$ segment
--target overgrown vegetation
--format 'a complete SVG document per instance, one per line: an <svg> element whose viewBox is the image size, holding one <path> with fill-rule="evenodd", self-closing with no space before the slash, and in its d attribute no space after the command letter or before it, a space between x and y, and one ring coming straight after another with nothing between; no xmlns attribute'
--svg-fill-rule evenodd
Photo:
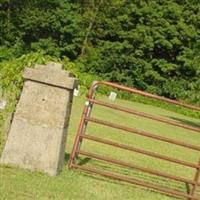
<svg viewBox="0 0 200 200"><path fill-rule="evenodd" d="M24 55L18 58L11 59L7 61L7 60L0 62L0 97L7 100L7 104L6 111L0 111L0 122L2 126L9 114L14 112L16 103L18 101L23 85L23 79L22 75L25 67L34 67L34 63L40 64L44 64L50 61L55 61L63 63L63 68L72 72L75 76L79 78L81 87L80 90L80 95L86 95L90 86L94 80L100 80L103 78L85 72L81 72L75 63L70 61L67 57L61 60L55 57L45 55L43 51L38 53L32 53ZM124 99L128 99L137 102L154 105L174 111L189 116L196 118L200 118L200 113L192 111L188 109L172 105L155 100L148 99L134 94L134 95L125 92L115 91L118 93L118 97ZM108 95L110 90L109 88L105 87L100 87L97 92L100 94Z"/></svg>
<svg viewBox="0 0 200 200"><path fill-rule="evenodd" d="M19 1L13 0L0 0L0 61L10 60L11 58L18 57L31 52L43 51L45 55L49 55L58 59L66 61L66 57L68 57L73 71L80 76L84 75L84 84L90 83L94 76L103 79L121 83L130 86L175 99L180 99L200 105L200 58L199 54L200 48L200 4L198 0L170 0L166 1L156 0L137 0L133 1L125 0L42 0L38 1L34 0ZM7 70L13 75L7 64ZM13 64L11 68L15 68L16 64Z"/></svg>

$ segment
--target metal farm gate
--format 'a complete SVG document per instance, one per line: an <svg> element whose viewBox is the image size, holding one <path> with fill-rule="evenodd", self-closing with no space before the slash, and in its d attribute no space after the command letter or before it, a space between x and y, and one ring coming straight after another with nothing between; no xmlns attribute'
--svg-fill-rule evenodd
<svg viewBox="0 0 200 200"><path fill-rule="evenodd" d="M199 198L196 194L196 190L200 184L199 180L200 178L200 158L198 163L192 163L185 160L181 160L168 156L163 155L155 152L149 151L124 144L119 143L99 137L93 136L86 134L86 130L88 123L92 123L99 124L109 127L135 134L161 142L171 143L171 144L183 147L189 150L194 150L200 153L200 145L198 146L188 143L166 137L153 134L149 132L143 131L137 129L124 126L108 121L98 119L90 116L91 111L94 104L106 107L112 109L157 121L167 124L175 126L194 131L195 132L200 133L200 128L187 125L171 119L149 114L132 109L116 105L100 100L95 100L95 93L97 86L103 85L117 89L126 92L132 93L154 99L184 107L195 111L200 113L200 108L177 101L155 95L131 88L109 82L94 82L89 91L87 102L86 102L82 116L73 147L69 162L69 168L74 168L82 170L86 172L97 174L114 179L138 185L159 191L166 194L191 200L200 200L200 196ZM87 140L94 141L98 144L99 143L105 144L113 147L134 152L158 159L166 161L187 167L193 169L195 174L194 179L190 180L184 177L181 177L157 170L139 166L105 156L81 150L81 144L83 140ZM130 177L109 172L91 167L81 165L77 165L76 158L79 155L86 156L90 158L96 159L104 162L131 169L135 169L144 172L154 175L177 181L191 186L191 189L188 193L164 187L160 185L140 180L135 179Z"/></svg>

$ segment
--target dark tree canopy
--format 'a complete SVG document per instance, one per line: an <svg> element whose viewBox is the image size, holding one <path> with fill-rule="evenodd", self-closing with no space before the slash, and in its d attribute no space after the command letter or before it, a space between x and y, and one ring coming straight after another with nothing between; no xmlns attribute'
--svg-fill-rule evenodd
<svg viewBox="0 0 200 200"><path fill-rule="evenodd" d="M175 99L182 99L191 101L200 104L200 4L199 0L169 0L165 1L159 0L70 0L26 0L22 1L12 0L0 0L0 61L16 57L34 51L42 50L48 55L55 56L60 58L67 57L76 64L80 71L96 75L105 79L135 87Z"/></svg>

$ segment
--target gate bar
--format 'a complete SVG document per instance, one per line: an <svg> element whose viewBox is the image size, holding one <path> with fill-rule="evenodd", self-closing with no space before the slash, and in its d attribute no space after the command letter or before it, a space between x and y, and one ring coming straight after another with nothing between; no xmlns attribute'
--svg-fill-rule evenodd
<svg viewBox="0 0 200 200"><path fill-rule="evenodd" d="M194 196L192 195L194 195L197 188L198 185L199 187L199 183L197 182L199 182L200 174L200 168L198 169L196 169L196 174L195 172L194 180L195 184L194 184L190 193L190 195ZM200 158L198 164L200 167Z"/></svg>
<svg viewBox="0 0 200 200"><path fill-rule="evenodd" d="M87 118L86 116L85 120L88 121L90 121L99 124L114 128L118 129L132 133L139 135L140 135L151 138L153 139L162 141L170 143L181 146L191 149L195 150L200 151L200 147L198 146L193 145L183 142L176 140L161 136L155 135L145 131L141 131L136 129L127 127L112 123L102 120L94 118Z"/></svg>
<svg viewBox="0 0 200 200"><path fill-rule="evenodd" d="M112 141L104 139L99 138L94 136L88 135L82 135L81 138L83 138L94 141L105 144L117 147L123 149L135 152L159 159L164 160L178 164L189 167L199 169L200 167L199 165L185 161L180 160L166 156L156 153L144 150L137 148L132 147L127 145L116 143Z"/></svg>
<svg viewBox="0 0 200 200"><path fill-rule="evenodd" d="M115 105L98 100L93 99L89 99L89 102L93 103L110 108L114 108L113 109L129 113L129 114L133 114L139 116L154 120L168 124L183 128L196 132L200 133L200 128L196 128L191 126L180 123L174 120L164 119L166 118L159 117L141 112L133 109L120 106L116 105Z"/></svg>
<svg viewBox="0 0 200 200"><path fill-rule="evenodd" d="M165 173L155 170L142 167L136 165L114 159L109 157L103 156L98 155L98 154L86 152L82 150L78 152L80 154L88 157L93 158L104 161L109 163L113 163L118 165L121 166L126 167L132 169L134 169L151 174L152 174L163 177L168 178L173 180L178 181L185 183L188 183L192 185L196 185L196 182L191 180L179 177L166 173ZM197 183L198 186L200 186L200 183Z"/></svg>
<svg viewBox="0 0 200 200"><path fill-rule="evenodd" d="M200 111L200 107L193 106L179 101L173 100L155 95L132 88L128 88L128 87L104 81L95 81L89 90L88 95L88 101L84 108L81 120L72 151L69 162L69 168L78 168L82 170L90 172L95 173L115 179L132 183L136 184L153 189L155 189L167 194L169 194L180 197L185 197L191 200L200 200L200 198L191 194L187 194L173 190L164 188L163 186L156 185L144 182L139 180L131 179L127 177L121 176L107 172L82 166L76 165L75 157L78 156L79 150L80 145L83 138L110 145L123 149L139 153L156 158L162 159L171 162L179 164L196 169L196 173L193 182L195 181L195 184L192 184L194 192L195 193L196 188L199 184L200 165L198 163L197 165L186 161L179 160L169 157L155 153L144 150L139 149L125 145L102 139L92 136L85 135L85 130L88 121L89 105L87 105L91 103L89 100L94 98L95 92L98 85L104 85L112 87L123 90L127 92L133 93L150 98L159 100L179 106L181 106L198 112ZM192 145L195 149L196 151L196 146ZM150 135L142 135L148 137ZM171 140L167 142L173 143ZM132 131L126 130L124 130L130 132ZM191 146L187 148L192 148ZM154 136L156 135L151 134ZM174 120L169 120L172 121ZM119 127L114 127L117 128Z"/></svg>
<svg viewBox="0 0 200 200"><path fill-rule="evenodd" d="M180 101L174 100L164 97L156 95L146 92L138 90L134 88L131 88L114 83L109 82L105 81L98 81L90 88L91 90L89 92L89 99L93 93L94 88L98 85L105 85L113 87L119 89L129 92L141 95L142 96L148 97L154 99L160 100L165 102L180 106L190 109L194 110L195 111L200 111L200 107L195 106L184 103Z"/></svg>
<svg viewBox="0 0 200 200"><path fill-rule="evenodd" d="M197 196L192 196L185 193L170 189L164 188L164 187L153 184L152 184L135 179L126 177L127 176L116 175L112 173L97 169L89 168L91 167L82 166L74 164L72 164L72 167L75 168L79 169L83 171L84 171L101 175L105 177L109 177L120 181L126 181L126 182L142 186L153 189L160 191L160 192L178 197L182 197L189 198L192 200L200 200Z"/></svg>
<svg viewBox="0 0 200 200"><path fill-rule="evenodd" d="M80 148L80 144L82 143L82 138L79 136L83 135L82 132L83 134L83 129L86 130L86 126L87 124L85 122L85 118L88 114L90 110L89 105L90 104L86 105L85 104L82 114L81 119L77 132L75 139L74 145L72 151L70 155L69 166L69 168L73 165L71 164L75 162L75 158L77 154L76 155L77 150L81 149Z"/></svg>

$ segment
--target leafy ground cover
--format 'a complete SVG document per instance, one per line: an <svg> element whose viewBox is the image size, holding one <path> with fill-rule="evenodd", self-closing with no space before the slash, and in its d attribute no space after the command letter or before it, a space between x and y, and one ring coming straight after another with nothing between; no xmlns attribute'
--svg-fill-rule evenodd
<svg viewBox="0 0 200 200"><path fill-rule="evenodd" d="M85 173L74 170L68 170L67 165L58 177L50 177L39 172L32 172L8 166L0 166L0 199L21 199L19 200L28 199L72 199L76 200L83 199L112 199L119 200L123 199L150 200L171 200L175 198L160 194L140 187ZM137 128L141 130L146 130L151 131L156 134L170 137L176 139L194 144L199 145L199 134L194 132L171 126L119 112L103 108L99 106L95 106L92 115L100 119L109 120L110 118L114 122L120 124ZM105 138L122 143L132 145L173 157L186 160L192 162L197 163L199 153L194 151L189 151L184 148L158 142L135 135L131 134L125 134L121 131L117 131L113 129L105 129L105 127L92 124L88 126L87 134ZM192 179L194 172L186 167L183 167L172 163L162 162L157 159L152 159L142 155L112 148L92 142L83 142L82 149L92 152L109 156L139 165L148 166L164 172L167 171L172 174ZM83 157L79 157L78 162L82 165L88 165L110 171L115 172L155 183L159 183L165 187L171 187L182 191L186 191L186 186L182 184L157 177L148 174L117 167ZM118 99L116 103L124 106L159 115L175 119L183 123L195 126L200 128L200 120L186 116L154 106L125 100ZM85 99L81 97L76 97L74 101L68 136L66 152L66 166L69 157L77 128L80 120L81 112ZM1 131L0 142L3 138L3 135ZM107 101L106 97L99 97L102 98ZM1 130L3 126L1 125Z"/></svg>

